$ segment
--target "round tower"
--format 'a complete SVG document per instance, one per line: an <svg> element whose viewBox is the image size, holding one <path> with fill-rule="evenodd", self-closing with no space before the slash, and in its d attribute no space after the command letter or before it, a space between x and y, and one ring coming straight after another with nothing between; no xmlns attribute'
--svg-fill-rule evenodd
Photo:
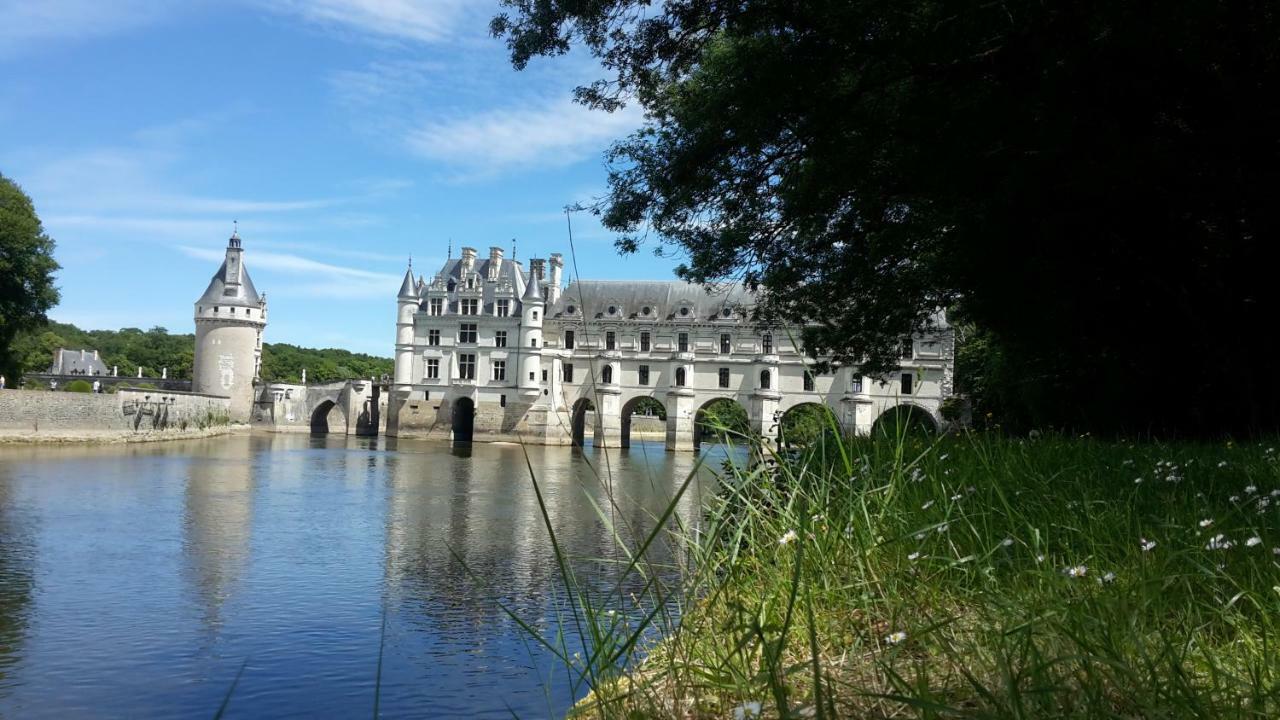
<svg viewBox="0 0 1280 720"><path fill-rule="evenodd" d="M520 347L521 351L519 386L523 395L537 395L539 391L541 370L541 357L543 345L543 320L545 303L541 290L541 260L531 260L531 271L521 301Z"/></svg>
<svg viewBox="0 0 1280 720"><path fill-rule="evenodd" d="M257 292L243 263L243 249L237 232L229 239L224 261L204 293L195 303L195 341L192 388L194 392L231 397L231 420L246 423L250 418L254 400L254 384L259 375L263 332L267 323L267 298Z"/></svg>
<svg viewBox="0 0 1280 720"><path fill-rule="evenodd" d="M403 392L411 391L412 377L414 329L413 318L418 309L419 297L410 264L397 297L397 315L394 372L395 390Z"/></svg>

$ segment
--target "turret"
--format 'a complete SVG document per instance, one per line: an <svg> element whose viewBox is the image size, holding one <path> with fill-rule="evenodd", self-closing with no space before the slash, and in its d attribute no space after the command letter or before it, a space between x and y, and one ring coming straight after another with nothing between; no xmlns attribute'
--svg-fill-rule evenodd
<svg viewBox="0 0 1280 720"><path fill-rule="evenodd" d="M249 421L254 399L254 381L258 379L260 366L262 335L267 323L267 297L257 292L244 264L242 243L238 233L233 233L228 242L224 261L204 293L195 303L196 338L192 376L192 388L194 392L231 397L231 420Z"/></svg>
<svg viewBox="0 0 1280 720"><path fill-rule="evenodd" d="M397 390L409 391L412 381L412 371L414 328L413 323L414 313L418 310L419 294L410 263L399 291L397 299L397 316L394 373L394 382Z"/></svg>
<svg viewBox="0 0 1280 720"><path fill-rule="evenodd" d="M531 260L531 273L527 280L525 290L521 298L521 316L520 337L521 355L519 385L523 395L538 395L541 379L541 356L543 344L542 330L545 302L540 288L542 260Z"/></svg>

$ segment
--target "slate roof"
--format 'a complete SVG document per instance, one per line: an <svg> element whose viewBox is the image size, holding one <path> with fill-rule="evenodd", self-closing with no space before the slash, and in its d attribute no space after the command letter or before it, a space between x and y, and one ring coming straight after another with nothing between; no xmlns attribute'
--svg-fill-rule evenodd
<svg viewBox="0 0 1280 720"><path fill-rule="evenodd" d="M256 290L245 265L241 261L241 270L242 284L228 287L226 283L226 261L225 259L217 272L213 277L207 289L196 304L205 305L234 306L258 308L262 303L261 298ZM232 294L226 294L229 289Z"/></svg>
<svg viewBox="0 0 1280 720"><path fill-rule="evenodd" d="M705 321L724 317L723 312L727 307L730 311L729 318L736 319L746 317L751 306L755 304L754 295L739 283L714 286L694 284L682 281L601 281L583 280L571 283L548 313L551 317L583 317L590 319L609 317L607 311L610 306L618 307L618 318L638 318L651 317L657 320L678 318ZM682 307L690 310L689 315L679 315ZM650 308L650 316L642 314L645 307ZM572 315L566 311L571 305L575 311Z"/></svg>
<svg viewBox="0 0 1280 720"><path fill-rule="evenodd" d="M499 270L498 278L507 280L514 287L517 297L524 294L526 283L524 271L518 262L508 259L504 259ZM462 278L462 261L457 258L450 258L437 275L447 282L450 278L459 282ZM488 278L488 271L491 260L487 258L477 258L472 269L483 279Z"/></svg>
<svg viewBox="0 0 1280 720"><path fill-rule="evenodd" d="M110 375L109 368L99 359L95 357L95 350L75 350L60 348L54 354L54 363L49 370L49 374L74 374L97 375Z"/></svg>

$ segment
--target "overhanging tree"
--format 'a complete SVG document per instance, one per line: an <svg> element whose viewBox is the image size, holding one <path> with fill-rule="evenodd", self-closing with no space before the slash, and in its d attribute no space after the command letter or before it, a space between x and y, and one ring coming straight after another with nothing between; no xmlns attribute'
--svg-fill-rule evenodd
<svg viewBox="0 0 1280 720"><path fill-rule="evenodd" d="M490 29L507 40L514 66L582 44L601 59L608 76L578 91L580 101L606 112L637 101L647 112L647 125L612 148L608 196L596 208L630 253L650 234L688 254L678 274L695 282L736 277L764 288L763 317L817 322L803 337L809 350L878 373L895 368L897 341L907 331L925 329L939 306L976 325L999 354L999 366L984 373L985 391L1011 424L1058 424L1080 428L1206 432L1274 427L1280 417L1280 387L1249 358L1270 357L1277 293L1273 252L1280 218L1280 24L1275 3L962 1L876 0L506 0Z"/></svg>
<svg viewBox="0 0 1280 720"><path fill-rule="evenodd" d="M54 241L45 233L31 200L17 184L0 174L0 374L5 374L16 386L17 368L10 350L14 337L21 331L36 327L47 322L46 312L57 303L59 298L53 275L59 266L53 258Z"/></svg>

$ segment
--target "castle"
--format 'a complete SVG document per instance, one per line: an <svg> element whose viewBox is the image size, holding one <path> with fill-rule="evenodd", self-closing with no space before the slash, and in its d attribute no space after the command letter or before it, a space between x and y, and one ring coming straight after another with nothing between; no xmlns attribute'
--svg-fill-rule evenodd
<svg viewBox="0 0 1280 720"><path fill-rule="evenodd" d="M263 332L267 323L267 297L258 293L244 265L242 243L237 231L228 240L224 261L195 305L194 317L196 330L192 383L192 392L212 395L229 396L231 421L248 423L254 406L255 384L259 376Z"/></svg>
<svg viewBox="0 0 1280 720"><path fill-rule="evenodd" d="M415 277L410 267L398 292L394 375L387 422L388 435L456 440L507 440L549 444L581 444L589 434L596 446L625 447L630 443L632 414L648 398L665 408L665 443L668 450L693 450L697 444L695 425L700 411L716 401L736 401L746 410L753 434L775 439L784 414L797 406L814 403L830 407L844 431L865 434L887 413L907 412L936 426L941 424L940 405L952 392L954 340L943 319L937 332L904 339L900 373L892 378L865 378L857 367L841 367L827 374L816 374L798 344L799 327L759 327L751 318L754 295L738 285L713 288L676 281L576 281L563 288L563 258L532 259L528 270L493 246L486 261L472 248L463 248L461 258L450 258L432 278Z"/></svg>

